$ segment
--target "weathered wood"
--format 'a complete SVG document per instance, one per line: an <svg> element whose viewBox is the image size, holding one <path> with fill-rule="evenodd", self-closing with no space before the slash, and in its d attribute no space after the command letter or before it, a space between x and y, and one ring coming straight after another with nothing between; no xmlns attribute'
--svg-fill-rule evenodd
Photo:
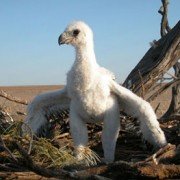
<svg viewBox="0 0 180 180"><path fill-rule="evenodd" d="M172 97L171 102L169 108L163 116L163 118L167 118L167 117L175 115L179 115L180 113L180 83L178 84L172 88ZM162 2L162 6L158 12L162 15L161 24L160 33L161 31L161 37L162 37L167 34L166 33L170 31L170 27L169 27L167 15L168 13L168 8L169 0L161 0ZM175 76L178 77L180 77L180 64L178 61L173 67L175 72Z"/></svg>
<svg viewBox="0 0 180 180"><path fill-rule="evenodd" d="M29 171L30 172L0 172L0 180L1 178L3 179L10 180L14 179L25 180L23 179L30 180L57 180L57 179L57 178L49 178L48 176L48 178L37 174L33 172ZM59 179L58 177L58 180L59 180Z"/></svg>
<svg viewBox="0 0 180 180"><path fill-rule="evenodd" d="M27 101L18 99L6 93L5 91L1 90L0 93L0 97L2 97L10 101L25 105L28 105L28 102Z"/></svg>
<svg viewBox="0 0 180 180"><path fill-rule="evenodd" d="M164 114L162 118L166 118L170 116L176 115L180 115L180 82L179 80L173 88L172 86L172 97L170 105L168 109L165 114ZM180 79L180 63L178 62L174 65L175 75L176 77Z"/></svg>
<svg viewBox="0 0 180 180"><path fill-rule="evenodd" d="M168 88L176 86L180 84L180 77L179 79L175 79L175 80L168 83L163 84L160 88L154 91L152 95L151 93L151 96L147 98L147 102L148 100L149 102L154 100L157 96L166 91Z"/></svg>
<svg viewBox="0 0 180 180"><path fill-rule="evenodd" d="M166 31L169 32L171 28L170 29L167 16L168 12L168 8L169 0L160 0L162 1L162 5L159 10L158 12L162 15L161 24L160 32L161 36L162 36L166 35Z"/></svg>
<svg viewBox="0 0 180 180"><path fill-rule="evenodd" d="M147 164L142 166L136 167L128 163L124 162L117 162L113 164L108 166L106 165L101 166L96 169L97 171L92 172L90 169L86 171L85 169L83 172L76 172L72 173L72 177L66 178L67 179L95 179L93 178L95 174L103 174L104 177L106 175L111 177L108 178L118 179L121 178L149 178L156 178L160 179L169 178L179 178L180 176L180 166L176 165L170 165L158 164L160 165L152 164ZM33 172L29 171L30 172L0 172L0 178L5 179L27 179L32 180L39 179L44 180L49 179L53 180L58 179L64 179L64 177L57 177L59 178L51 177L45 177L37 174ZM109 174L113 173L112 174L112 175Z"/></svg>
<svg viewBox="0 0 180 180"><path fill-rule="evenodd" d="M180 166L178 165L167 165L161 164L157 165L153 164L149 164L149 165L138 168L138 171L139 169L141 175L147 178L155 178L159 179L176 178L180 178Z"/></svg>
<svg viewBox="0 0 180 180"><path fill-rule="evenodd" d="M107 177L114 179L118 179L120 178L124 179L133 178L131 179L138 178L156 178L160 179L169 178L176 178L180 177L180 166L178 165L173 164L171 165L162 164L148 163L140 165L135 165L137 164L130 163L123 161L118 161L116 162L108 165L104 165L97 167L90 168L86 170L78 171L74 173L73 174L72 178L81 179L89 179L95 174L101 175Z"/></svg>
<svg viewBox="0 0 180 180"><path fill-rule="evenodd" d="M130 89L137 94L140 95L142 94L142 83L143 85L143 93L146 94L148 93L150 88L158 81L160 76L161 76L173 66L180 58L180 21L179 21L172 30L155 43L155 46L151 47L148 51L136 66L131 72L123 84L126 87ZM141 74L141 78L140 76L139 74Z"/></svg>

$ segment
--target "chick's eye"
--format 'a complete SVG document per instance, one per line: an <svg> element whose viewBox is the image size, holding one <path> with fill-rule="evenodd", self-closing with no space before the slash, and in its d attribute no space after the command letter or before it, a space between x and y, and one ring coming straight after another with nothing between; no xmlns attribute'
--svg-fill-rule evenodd
<svg viewBox="0 0 180 180"><path fill-rule="evenodd" d="M78 35L80 31L77 29L76 28L73 32L73 35L76 36Z"/></svg>

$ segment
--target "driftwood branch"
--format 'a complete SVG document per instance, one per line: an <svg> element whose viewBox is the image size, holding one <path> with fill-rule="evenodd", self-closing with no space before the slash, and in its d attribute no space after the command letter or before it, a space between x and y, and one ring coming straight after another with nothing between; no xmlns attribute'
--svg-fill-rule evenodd
<svg viewBox="0 0 180 180"><path fill-rule="evenodd" d="M173 87L180 83L180 79L176 79L168 83L163 84L159 89L155 90L151 96L147 98L147 101L150 101L148 102L152 101L159 95L166 91L168 88Z"/></svg>
<svg viewBox="0 0 180 180"><path fill-rule="evenodd" d="M123 84L126 87L130 89L134 92L139 95L141 95L141 91L142 85L143 84L144 91L145 95L149 92L149 90L159 79L163 75L174 65L177 63L178 59L180 59L180 20L170 32L169 32L159 40L156 42L156 46L155 47L151 47L141 60L131 72ZM139 77L139 72L141 72L141 77ZM143 78L143 83L142 81Z"/></svg>
<svg viewBox="0 0 180 180"><path fill-rule="evenodd" d="M28 105L28 102L24 100L21 100L10 95L5 92L6 91L1 90L0 93L0 97L2 97L10 101L25 105Z"/></svg>

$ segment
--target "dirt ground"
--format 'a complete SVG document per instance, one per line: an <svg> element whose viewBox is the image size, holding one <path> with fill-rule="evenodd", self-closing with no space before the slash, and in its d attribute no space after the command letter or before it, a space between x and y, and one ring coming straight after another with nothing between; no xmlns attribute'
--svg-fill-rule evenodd
<svg viewBox="0 0 180 180"><path fill-rule="evenodd" d="M50 91L56 90L61 88L64 86L58 85L51 85L53 86L48 85L46 86L12 86L0 87L0 90L2 90L9 94L10 95L17 98L23 100L27 100L29 103L36 95ZM17 120L25 118L24 117L24 116L18 114L17 112L21 112L25 113L26 111L26 105L18 104L5 99L1 97L0 98L0 105L4 110L4 108L12 115L13 119Z"/></svg>

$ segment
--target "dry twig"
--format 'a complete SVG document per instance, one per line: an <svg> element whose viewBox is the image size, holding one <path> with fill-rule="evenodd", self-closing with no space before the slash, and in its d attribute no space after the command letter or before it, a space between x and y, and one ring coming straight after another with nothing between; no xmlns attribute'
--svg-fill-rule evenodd
<svg viewBox="0 0 180 180"><path fill-rule="evenodd" d="M28 105L28 102L27 101L18 99L6 93L5 91L1 90L0 93L0 97L6 98L7 100L21 104L26 105Z"/></svg>
<svg viewBox="0 0 180 180"><path fill-rule="evenodd" d="M158 89L154 91L152 95L149 97L148 97L147 101L149 101L149 102L154 100L156 97L164 92L169 88L175 86L180 83L180 79L178 79L180 78L176 79L170 82L163 85Z"/></svg>
<svg viewBox="0 0 180 180"><path fill-rule="evenodd" d="M142 75L139 69L138 71L141 82L142 91L141 92L141 96L144 100L145 91L145 88L144 88Z"/></svg>
<svg viewBox="0 0 180 180"><path fill-rule="evenodd" d="M10 156L15 162L19 162L18 161L14 155L13 155L9 149L5 144L3 138L2 140L2 136L0 136L0 140L2 144L3 147Z"/></svg>

